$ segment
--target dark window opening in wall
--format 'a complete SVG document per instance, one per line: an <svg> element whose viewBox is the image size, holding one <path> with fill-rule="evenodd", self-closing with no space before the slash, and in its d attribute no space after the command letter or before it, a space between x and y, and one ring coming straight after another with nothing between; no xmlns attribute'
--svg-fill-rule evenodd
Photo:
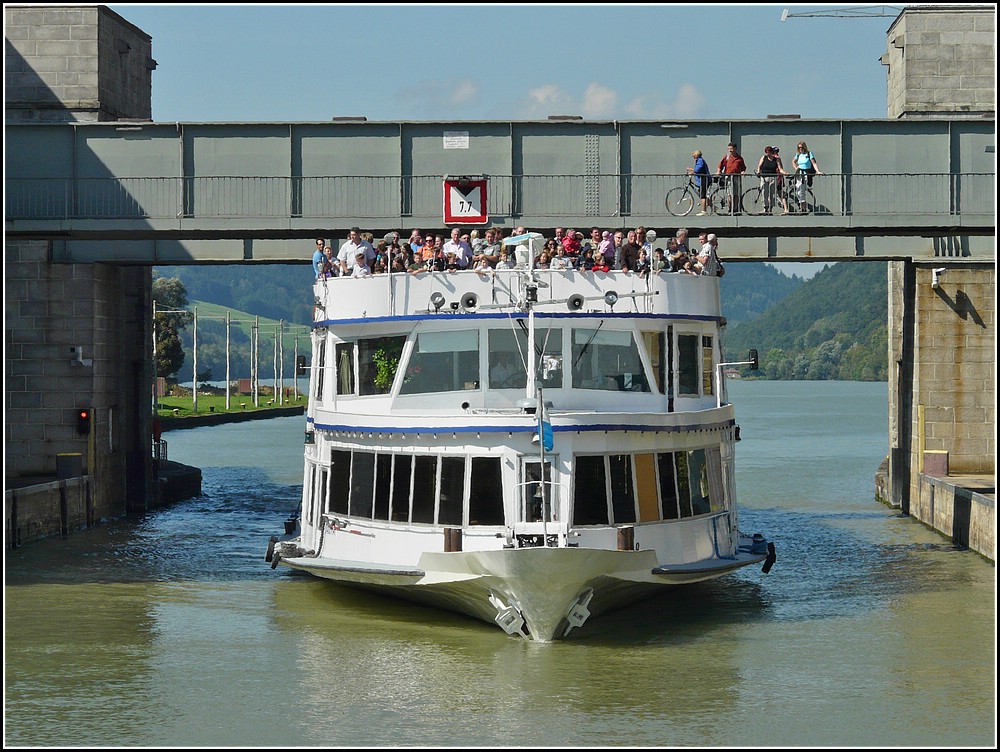
<svg viewBox="0 0 1000 752"><path fill-rule="evenodd" d="M388 521L389 517L392 455L388 454L378 454L376 460L375 474L374 519Z"/></svg>
<svg viewBox="0 0 1000 752"><path fill-rule="evenodd" d="M438 456L416 456L415 461L413 485L411 522L416 523L433 523L435 510Z"/></svg>
<svg viewBox="0 0 1000 752"><path fill-rule="evenodd" d="M661 518L666 520L679 518L678 496L676 485L676 475L674 465L674 453L659 453L657 457L657 461L661 507Z"/></svg>
<svg viewBox="0 0 1000 752"><path fill-rule="evenodd" d="M374 488L374 476L375 458L374 453L355 451L353 455L353 465L351 479L352 487L350 505L350 515L356 517L370 519L372 515L372 504Z"/></svg>
<svg viewBox="0 0 1000 752"><path fill-rule="evenodd" d="M439 513L439 524L446 525L463 525L463 520L465 465L465 457L441 457L441 483Z"/></svg>
<svg viewBox="0 0 1000 752"><path fill-rule="evenodd" d="M631 455L626 455L617 454L609 456L609 462L611 482L611 493L613 520L616 524L636 521L635 500Z"/></svg>
<svg viewBox="0 0 1000 752"><path fill-rule="evenodd" d="M395 455L394 460L394 473L392 487L392 522L409 522L409 503L412 472L412 455Z"/></svg>
<svg viewBox="0 0 1000 752"><path fill-rule="evenodd" d="M333 450L331 454L331 481L329 510L334 513L347 515L350 490L351 460L351 452L346 450Z"/></svg>
<svg viewBox="0 0 1000 752"><path fill-rule="evenodd" d="M598 456L578 456L575 461L574 494L574 525L609 525L609 515L607 499L605 461L604 455Z"/></svg>
<svg viewBox="0 0 1000 752"><path fill-rule="evenodd" d="M471 471L469 525L504 525L503 492L501 470L501 460L497 457L472 458Z"/></svg>

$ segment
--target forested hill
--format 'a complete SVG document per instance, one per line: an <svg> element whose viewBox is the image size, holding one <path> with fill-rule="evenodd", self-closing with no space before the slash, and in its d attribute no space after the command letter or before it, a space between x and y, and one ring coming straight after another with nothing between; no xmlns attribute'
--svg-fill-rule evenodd
<svg viewBox="0 0 1000 752"><path fill-rule="evenodd" d="M728 327L725 342L727 360L745 360L748 349L757 348L762 368L751 376L770 379L786 379L886 381L888 373L887 322L887 267L885 262L845 262L826 267L783 300L757 317ZM736 264L728 264L725 280L729 279L728 270Z"/></svg>
<svg viewBox="0 0 1000 752"><path fill-rule="evenodd" d="M185 287L189 301L201 301L271 319L307 325L312 321L313 303L312 286L315 276L310 262L312 251L307 249L306 263L293 265L249 265L171 266L155 268L158 276L179 278Z"/></svg>
<svg viewBox="0 0 1000 752"><path fill-rule="evenodd" d="M789 277L768 264L757 262L747 262L725 261L725 274L720 281L721 298L723 314L731 325L754 318L770 308L803 285L803 279L795 275Z"/></svg>

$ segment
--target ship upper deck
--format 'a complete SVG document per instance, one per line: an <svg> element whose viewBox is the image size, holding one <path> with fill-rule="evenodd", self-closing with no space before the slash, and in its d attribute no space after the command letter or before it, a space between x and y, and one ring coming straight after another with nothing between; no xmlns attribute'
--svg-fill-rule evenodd
<svg viewBox="0 0 1000 752"><path fill-rule="evenodd" d="M415 321L452 316L500 317L526 315L528 305L539 316L611 316L721 320L721 308L718 277L678 273L654 273L644 277L628 271L593 272L576 270L520 269L494 269L482 272L472 271L380 274L362 278L343 277L318 279L315 284L314 326L337 327L364 324Z"/></svg>

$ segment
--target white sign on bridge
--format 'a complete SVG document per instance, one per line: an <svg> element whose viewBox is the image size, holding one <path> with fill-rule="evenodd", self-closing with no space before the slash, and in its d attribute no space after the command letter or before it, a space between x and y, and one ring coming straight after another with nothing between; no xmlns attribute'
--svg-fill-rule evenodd
<svg viewBox="0 0 1000 752"><path fill-rule="evenodd" d="M487 206L487 179L447 178L444 181L444 207L443 218L445 224L484 224L488 223Z"/></svg>

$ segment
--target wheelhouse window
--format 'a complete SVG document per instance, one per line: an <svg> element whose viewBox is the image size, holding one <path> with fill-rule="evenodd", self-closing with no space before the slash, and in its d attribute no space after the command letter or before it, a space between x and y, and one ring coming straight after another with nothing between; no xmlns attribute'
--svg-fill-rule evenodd
<svg viewBox="0 0 1000 752"><path fill-rule="evenodd" d="M698 395L700 382L699 375L699 349L700 335L686 334L680 334L677 339L678 345L678 394L683 396Z"/></svg>
<svg viewBox="0 0 1000 752"><path fill-rule="evenodd" d="M649 392L650 388L642 364L638 347L630 331L579 328L572 331L572 376L574 388L619 391Z"/></svg>
<svg viewBox="0 0 1000 752"><path fill-rule="evenodd" d="M454 332L421 332L417 336L403 375L400 394L415 394L479 389L479 334L477 330L463 330Z"/></svg>
<svg viewBox="0 0 1000 752"><path fill-rule="evenodd" d="M491 329L488 334L488 384L491 389L515 388L524 389L527 380L526 365L528 359L527 330L523 325L523 320L517 319L516 329ZM563 384L562 369L562 329L545 327L535 331L538 374L541 386L545 388L561 388Z"/></svg>
<svg viewBox="0 0 1000 752"><path fill-rule="evenodd" d="M714 374L713 359L713 338L710 336L702 336L702 392L705 396L714 394L713 387L713 378Z"/></svg>
<svg viewBox="0 0 1000 752"><path fill-rule="evenodd" d="M359 392L360 396L386 394L391 390L398 366L406 336L389 336L359 340L357 344L358 352Z"/></svg>
<svg viewBox="0 0 1000 752"><path fill-rule="evenodd" d="M326 369L327 339L325 330L317 336L316 344L318 351L318 366L315 372L315 389L314 396L317 401L323 401Z"/></svg>
<svg viewBox="0 0 1000 752"><path fill-rule="evenodd" d="M343 342L337 344L335 349L337 376L337 395L354 395L354 343Z"/></svg>

